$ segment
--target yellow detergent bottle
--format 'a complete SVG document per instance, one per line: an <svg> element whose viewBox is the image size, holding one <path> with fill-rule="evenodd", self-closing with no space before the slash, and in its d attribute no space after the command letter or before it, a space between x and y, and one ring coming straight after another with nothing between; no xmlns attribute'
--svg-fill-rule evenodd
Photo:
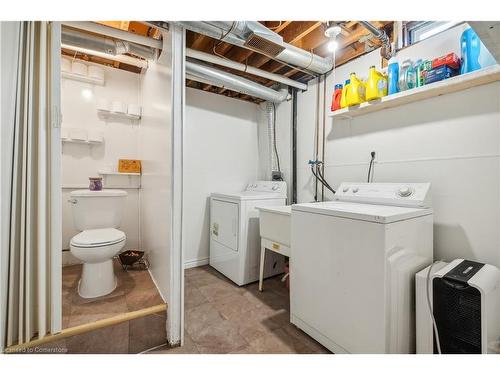
<svg viewBox="0 0 500 375"><path fill-rule="evenodd" d="M341 96L340 105L341 108L345 108L347 106L346 97L347 92L349 88L350 82L350 81L351 80L347 79L342 90Z"/></svg>
<svg viewBox="0 0 500 375"><path fill-rule="evenodd" d="M346 98L346 102L347 106L353 106L358 105L365 101L365 84L357 77L355 73L351 73L350 78L350 82L349 87L347 91Z"/></svg>
<svg viewBox="0 0 500 375"><path fill-rule="evenodd" d="M375 66L371 66L369 70L369 74L368 79L366 83L366 100L369 101L373 100L378 99L384 96L387 96L388 89L387 82L387 77L382 74L375 69Z"/></svg>

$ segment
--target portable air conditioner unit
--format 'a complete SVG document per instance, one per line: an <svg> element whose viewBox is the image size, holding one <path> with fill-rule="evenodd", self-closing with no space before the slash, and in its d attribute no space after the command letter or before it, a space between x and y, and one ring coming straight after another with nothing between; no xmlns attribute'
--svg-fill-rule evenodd
<svg viewBox="0 0 500 375"><path fill-rule="evenodd" d="M427 295L427 285L431 305L435 320L442 354L471 354L500 353L500 271L495 266L461 259L457 259L449 263L439 262L426 268L416 274L416 324L417 354L430 354L438 352ZM432 267L430 275L428 268Z"/></svg>

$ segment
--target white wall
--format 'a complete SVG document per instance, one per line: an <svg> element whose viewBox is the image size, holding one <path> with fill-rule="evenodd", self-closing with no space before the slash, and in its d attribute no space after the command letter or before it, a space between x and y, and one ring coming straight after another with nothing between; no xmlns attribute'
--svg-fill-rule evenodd
<svg viewBox="0 0 500 375"><path fill-rule="evenodd" d="M141 96L143 111L139 136L139 152L142 163L142 170L140 200L140 217L142 250L146 251L150 264L150 272L164 300L167 301L170 293L170 274L172 195L172 120L171 116L172 96L172 84L171 55L169 50L164 50L161 62L150 62L147 71L141 76ZM170 39L170 33L163 36Z"/></svg>
<svg viewBox="0 0 500 375"><path fill-rule="evenodd" d="M370 151L376 151L374 181L379 182L403 181L432 183L434 213L434 258L449 260L460 257L487 262L500 266L500 122L500 84L499 82L387 110L368 114L349 120L327 120L326 136L326 178L334 188L342 181L366 181ZM311 201L313 194L311 174L306 164L313 151L315 100L315 84L311 84L308 91L298 96L298 197L300 202ZM428 58L440 56L452 51L459 55L459 37L464 28L463 24L402 51L398 55L400 59L421 57ZM359 72L361 76L365 75L370 65L380 65L379 51L375 51L338 68L335 75L329 75L327 82L327 108L329 108L334 84L343 81L351 71Z"/></svg>
<svg viewBox="0 0 500 375"><path fill-rule="evenodd" d="M113 118L106 119L98 115L96 108L96 101L102 98L136 104L139 102L139 87L140 75L138 74L99 65L105 69L105 86L100 86L64 78L61 82L61 103L63 118L62 128L81 128L89 130L93 129L101 131L104 135L104 144L92 145L64 142L62 146L62 174L63 248L68 249L70 240L78 231L74 228L71 208L71 204L67 202L71 191L80 188L88 188L88 177L98 175L98 171L110 167L116 170L119 158L132 159L139 159L139 149L138 138L140 130L140 122L127 119ZM128 196L121 229L126 233L127 239L125 249L137 249L139 245L139 208L138 189L126 187L136 185L136 181L130 181L129 176L115 176L114 181L115 186L126 189ZM64 263L70 263L75 260L70 257L65 257ZM106 180L103 187L111 187Z"/></svg>
<svg viewBox="0 0 500 375"><path fill-rule="evenodd" d="M223 191L242 191L248 182L259 178L259 128L257 122L258 108L255 104L193 89L187 88L186 93L184 144L184 161L183 234L183 253L185 266L190 267L208 263L209 251L209 197L212 192Z"/></svg>

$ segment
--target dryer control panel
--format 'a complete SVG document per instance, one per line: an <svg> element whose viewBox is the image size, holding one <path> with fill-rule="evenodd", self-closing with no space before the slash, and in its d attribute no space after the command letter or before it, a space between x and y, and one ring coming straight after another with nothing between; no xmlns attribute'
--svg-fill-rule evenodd
<svg viewBox="0 0 500 375"><path fill-rule="evenodd" d="M286 183L285 181L256 181L248 184L245 191L254 192L262 192L275 193L286 194L287 190Z"/></svg>
<svg viewBox="0 0 500 375"><path fill-rule="evenodd" d="M431 200L430 183L365 183L343 182L336 191L335 200L363 203L390 205L409 207L414 207L431 208Z"/></svg>

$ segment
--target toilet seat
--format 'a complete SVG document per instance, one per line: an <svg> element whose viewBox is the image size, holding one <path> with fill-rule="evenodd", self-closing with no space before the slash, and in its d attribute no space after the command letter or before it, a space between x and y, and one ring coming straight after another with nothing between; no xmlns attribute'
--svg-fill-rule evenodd
<svg viewBox="0 0 500 375"><path fill-rule="evenodd" d="M126 237L125 233L121 231L114 228L102 228L98 229L85 230L76 235L72 238L70 243L72 247L85 248L91 248L107 246L113 245L121 242L125 241Z"/></svg>

